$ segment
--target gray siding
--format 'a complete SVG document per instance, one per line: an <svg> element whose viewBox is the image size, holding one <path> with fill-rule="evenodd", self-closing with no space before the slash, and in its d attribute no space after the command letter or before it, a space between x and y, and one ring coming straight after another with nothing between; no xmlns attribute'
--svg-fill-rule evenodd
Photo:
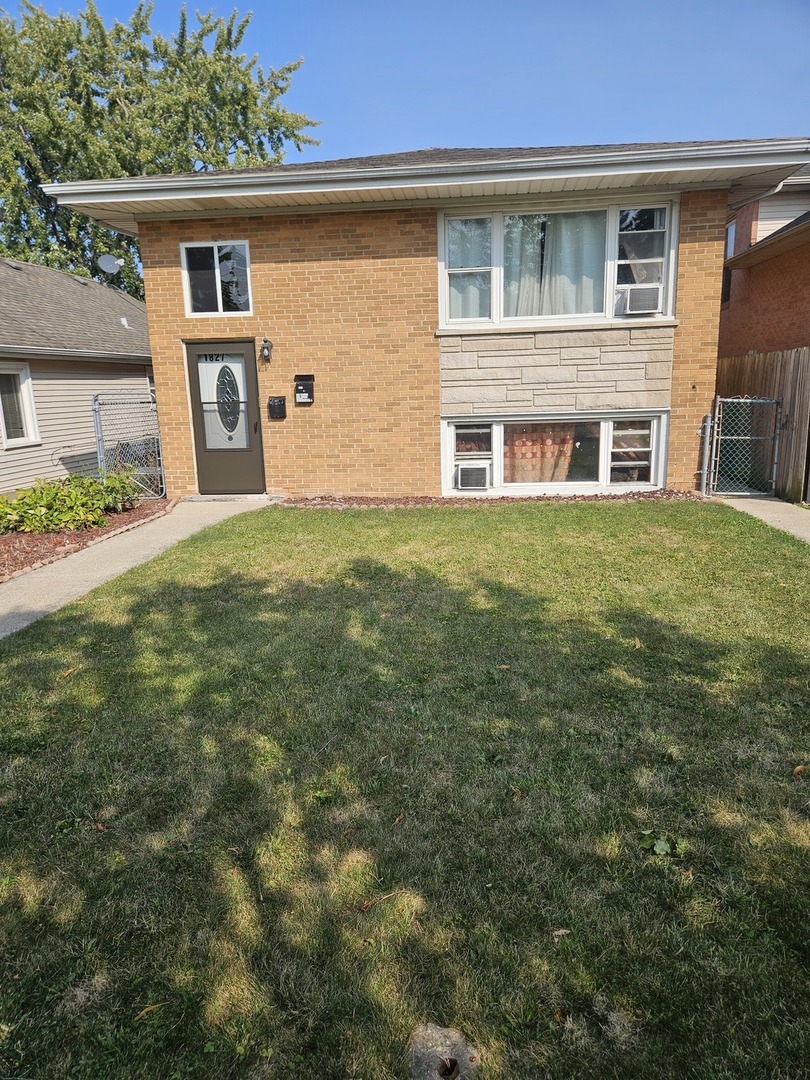
<svg viewBox="0 0 810 1080"><path fill-rule="evenodd" d="M35 409L41 443L39 445L0 449L0 493L31 485L38 478L54 478L77 472L95 472L97 465L92 400L94 394L124 391L149 392L148 368L138 365L96 362L41 361L31 360L29 364L32 379Z"/></svg>
<svg viewBox="0 0 810 1080"><path fill-rule="evenodd" d="M674 330L670 327L592 331L530 332L505 335L469 335L441 338L441 413L447 417L480 414L501 415L559 410L566 413L596 410L659 409L670 406Z"/></svg>

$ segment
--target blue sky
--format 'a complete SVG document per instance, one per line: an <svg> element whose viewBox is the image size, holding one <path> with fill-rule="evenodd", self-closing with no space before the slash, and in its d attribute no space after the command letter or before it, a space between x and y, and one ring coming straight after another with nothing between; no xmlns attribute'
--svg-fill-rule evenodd
<svg viewBox="0 0 810 1080"><path fill-rule="evenodd" d="M322 145L288 153L288 160L315 160L442 146L532 146L810 135L810 0L646 0L465 0L451 5L434 0L393 3L382 0L270 0L256 6L244 47L269 68L303 56L304 62L284 100L287 106L322 122L315 133ZM176 29L180 2L156 0L152 26L167 33ZM127 19L135 3L95 0L105 20ZM235 7L246 15L250 6L216 1L187 6L228 16ZM45 9L77 12L82 3L46 1Z"/></svg>

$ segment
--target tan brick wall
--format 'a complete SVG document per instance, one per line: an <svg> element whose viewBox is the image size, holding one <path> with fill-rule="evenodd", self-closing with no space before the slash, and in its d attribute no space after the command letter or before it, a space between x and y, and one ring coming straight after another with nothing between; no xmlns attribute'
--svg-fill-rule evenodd
<svg viewBox="0 0 810 1080"><path fill-rule="evenodd" d="M677 282L676 315L679 321L674 340L671 416L667 479L668 486L680 489L693 489L699 481L700 455L700 430L704 415L711 411L714 396L727 199L726 191L684 192L681 203Z"/></svg>
<svg viewBox="0 0 810 1080"><path fill-rule="evenodd" d="M140 229L156 388L163 432L168 494L177 498L197 491L183 341L255 340L257 351L265 335L275 343L271 363L257 362L267 491L294 494L340 493L391 496L440 493L439 389L439 350L435 332L437 320L436 211L400 208L396 210L142 223ZM253 316L186 317L180 266L181 242L247 240L250 246ZM315 403L308 407L295 407L292 382L298 373L315 374ZM287 420L271 422L267 417L267 397L282 394L287 396Z"/></svg>
<svg viewBox="0 0 810 1080"><path fill-rule="evenodd" d="M258 365L267 491L292 494L342 493L393 496L440 493L440 346L435 334L438 319L436 214L429 208L338 213L273 215L141 224L141 237L156 386L162 427L169 495L180 496L197 492L183 341L255 340L257 351L265 334L275 343L271 363ZM676 313L679 323L674 335L668 485L693 489L699 469L701 420L711 407L714 390L726 206L726 192L689 192L682 197ZM253 316L185 317L179 245L183 242L246 240L250 243ZM619 394L653 396L664 407L671 331L628 330L639 341L612 340L574 367L579 393L608 395L611 407L640 407L639 399L618 402ZM554 337L533 335L529 352L548 352L557 374L575 360ZM481 342L444 340L445 397L452 378L454 348L481 364ZM315 374L315 405L296 408L293 399L293 376L311 372ZM287 396L288 418L280 422L267 419L267 397L282 394ZM459 386L449 392L455 414L462 406ZM560 392L540 378L533 390ZM638 378L621 385L625 365ZM502 387L511 408L516 387ZM580 380L579 365L596 373ZM603 363L611 385L601 386ZM515 374L524 395L524 372ZM586 408L584 397L572 407Z"/></svg>

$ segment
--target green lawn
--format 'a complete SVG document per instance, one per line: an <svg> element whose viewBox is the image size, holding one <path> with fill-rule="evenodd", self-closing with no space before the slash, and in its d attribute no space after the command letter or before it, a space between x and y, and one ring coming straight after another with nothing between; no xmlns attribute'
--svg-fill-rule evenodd
<svg viewBox="0 0 810 1080"><path fill-rule="evenodd" d="M481 1048L480 1077L784 1080L807 1076L810 1029L807 914L810 897L810 548L722 506L659 502L346 511L272 509L237 517L0 644L0 1078L302 1078L371 1080L407 1076L406 1045L415 1026L428 1021L459 1028Z"/></svg>

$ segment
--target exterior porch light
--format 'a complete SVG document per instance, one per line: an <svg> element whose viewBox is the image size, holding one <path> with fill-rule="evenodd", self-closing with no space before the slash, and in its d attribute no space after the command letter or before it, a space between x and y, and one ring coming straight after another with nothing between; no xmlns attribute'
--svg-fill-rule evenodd
<svg viewBox="0 0 810 1080"><path fill-rule="evenodd" d="M266 337L264 337L260 352L260 356L261 360L266 362L270 361L272 355L273 343Z"/></svg>

